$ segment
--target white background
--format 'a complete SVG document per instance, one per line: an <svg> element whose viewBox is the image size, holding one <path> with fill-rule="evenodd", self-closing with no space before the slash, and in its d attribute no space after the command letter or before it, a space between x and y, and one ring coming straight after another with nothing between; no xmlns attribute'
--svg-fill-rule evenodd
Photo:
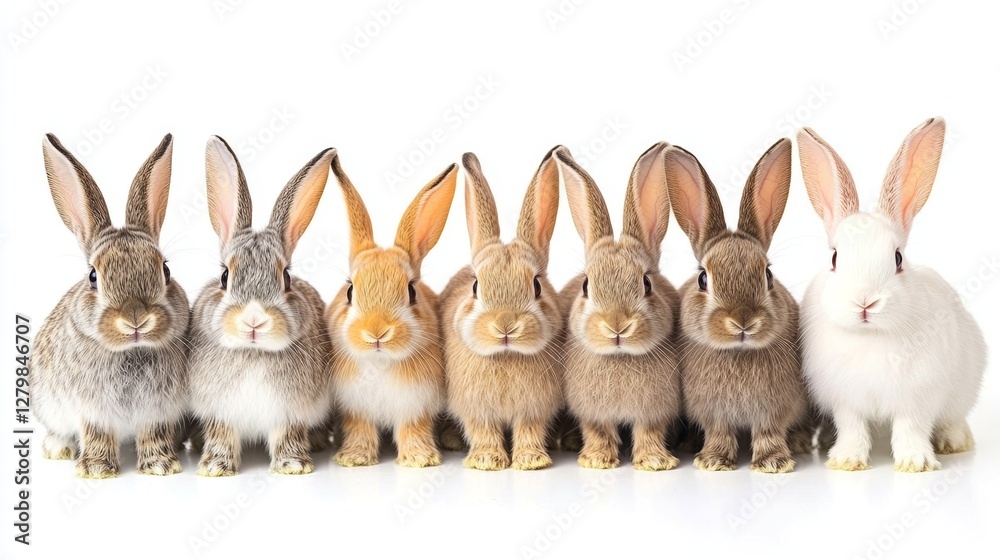
<svg viewBox="0 0 1000 560"><path fill-rule="evenodd" d="M496 194L505 235L512 235L524 190L542 155L556 143L565 143L602 186L617 227L626 180L636 157L657 140L683 145L699 157L719 187L732 224L745 175L764 148L806 123L826 138L850 165L866 207L873 206L886 164L907 132L924 119L939 114L948 120L948 143L931 200L916 222L907 258L935 267L962 292L992 344L997 340L998 273L983 263L997 263L997 139L1000 57L995 4L905 0L815 3L789 1L635 2L396 2L386 24L388 0L358 2L220 1L66 3L53 9L51 0L3 2L0 54L3 75L0 251L4 280L2 317L29 314L36 330L66 288L90 272L71 234L61 225L46 186L40 146L44 132L54 132L80 158L102 187L115 223L121 223L130 178L167 131L175 135L172 192L162 239L174 276L191 295L218 271L217 244L205 210L203 149L210 133L228 138L243 162L261 226L279 189L298 168L326 146L337 146L345 168L373 210L377 238L389 243L405 205L422 185L465 151L476 151ZM14 457L4 445L3 549L14 558L93 557L286 557L300 554L500 558L645 555L879 557L977 556L996 526L1000 393L993 366L971 421L979 450L943 459L945 471L918 475L893 473L886 444L877 447L871 472L827 472L819 457L800 458L797 472L783 477L749 473L698 473L687 454L675 472L584 471L565 453L545 472L478 473L461 468L460 454L448 454L445 467L420 471L396 468L387 449L381 466L350 470L319 454L317 473L299 478L268 476L263 452L251 451L238 478L214 481L194 476L196 456L183 457L185 473L164 479L135 475L130 449L120 479L92 483L74 478L72 463L42 460L39 435L33 439L31 548L13 543ZM791 196L771 251L775 274L799 297L812 274L829 264L823 228L807 202L796 157ZM295 257L295 270L330 299L345 279L347 227L340 191L332 180ZM440 243L425 262L424 276L438 290L469 257L461 189ZM582 248L563 202L553 244L551 277L558 286L582 267ZM673 222L664 245L663 269L677 285L696 269L687 240ZM400 159L419 161L400 172ZM421 142L432 154L414 155Z"/></svg>

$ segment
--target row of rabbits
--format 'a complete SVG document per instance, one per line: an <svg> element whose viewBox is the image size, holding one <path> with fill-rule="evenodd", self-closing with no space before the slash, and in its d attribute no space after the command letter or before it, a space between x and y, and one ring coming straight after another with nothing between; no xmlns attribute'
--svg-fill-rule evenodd
<svg viewBox="0 0 1000 560"><path fill-rule="evenodd" d="M754 471L787 472L794 468L793 454L811 451L819 419L832 419L837 438L828 455L830 468L867 469L870 449L868 421L892 421L892 449L897 470L922 471L940 467L934 453L962 452L973 445L966 417L975 402L986 362L985 341L973 319L940 276L903 259L909 227L931 191L944 139L944 120L930 119L909 134L889 168L876 214L861 214L853 181L837 153L809 128L797 136L803 175L811 203L826 225L833 254L831 270L820 272L807 290L802 311L770 270L767 249L783 214L791 179L791 140L781 139L760 158L746 182L736 230L728 230L717 191L697 158L682 148L658 142L638 158L628 182L622 232L616 240L601 190L562 145L545 155L527 190L514 240L502 243L494 198L476 155L464 154L466 215L472 250L471 264L457 273L439 296L421 281L421 263L443 232L457 184L458 166L451 165L421 190L404 213L392 247L376 246L368 210L332 148L318 153L282 189L266 229L252 230L252 205L245 175L228 143L214 136L205 149L210 221L219 238L222 269L190 307L157 246L169 192L172 140L168 134L136 175L128 197L125 227L113 228L101 192L87 170L50 134L42 148L55 207L87 257L91 273L63 297L39 333L31 371L36 414L48 431L43 447L46 458L76 458L79 477L117 476L120 439L136 439L139 472L160 475L180 472L177 447L190 430L202 449L198 474L218 477L237 473L243 441L265 440L274 472L299 475L314 470L311 454L336 426L339 448L333 460L346 467L375 464L382 434L391 432L400 466L421 467L441 464L440 447L469 447L464 465L482 470L545 468L554 440L569 449L581 438L580 465L607 469L619 465L620 426L631 426L632 466L644 470L668 470L679 464L670 447L704 438L694 464L705 471L736 468L739 433L749 432ZM344 194L350 227L350 279L326 308L315 288L288 272L294 248L312 219L331 169ZM562 184L586 254L585 270L558 292L547 279L548 258ZM691 242L700 270L677 290L659 271L660 249L671 212Z"/></svg>

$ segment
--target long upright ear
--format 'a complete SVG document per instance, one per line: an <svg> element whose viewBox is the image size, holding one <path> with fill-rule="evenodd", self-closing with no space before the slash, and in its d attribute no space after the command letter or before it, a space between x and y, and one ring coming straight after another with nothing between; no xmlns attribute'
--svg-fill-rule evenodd
<svg viewBox="0 0 1000 560"><path fill-rule="evenodd" d="M252 203L245 176L235 154L225 140L218 136L213 136L208 141L206 147L206 176L208 207L211 223L220 240L222 247L227 246L237 232L252 227Z"/></svg>
<svg viewBox="0 0 1000 560"><path fill-rule="evenodd" d="M158 241L160 231L165 217L171 178L172 152L172 135L168 133L138 171L131 184L126 207L126 224L141 228L150 234L154 241Z"/></svg>
<svg viewBox="0 0 1000 560"><path fill-rule="evenodd" d="M569 150L558 145L554 150L559 172L565 187L572 220L586 247L591 247L597 240L614 235L605 201L594 180L573 158Z"/></svg>
<svg viewBox="0 0 1000 560"><path fill-rule="evenodd" d="M804 181L810 201L816 212L823 220L826 227L828 237L832 239L838 224L845 218L858 212L859 208L858 196L852 176L846 165L837 153L817 134L811 128L802 128L797 135L799 157Z"/></svg>
<svg viewBox="0 0 1000 560"><path fill-rule="evenodd" d="M54 134L47 134L43 142L43 158L51 194L58 212L65 225L75 234L84 253L89 256L92 243L99 232L111 225L109 214L102 194L89 172L80 163L60 142Z"/></svg>
<svg viewBox="0 0 1000 560"><path fill-rule="evenodd" d="M283 240L286 257L290 258L299 240L312 220L325 188L331 167L331 162L336 155L335 148L327 148L316 155L293 176L279 194L271 215L269 226L281 234Z"/></svg>
<svg viewBox="0 0 1000 560"><path fill-rule="evenodd" d="M943 148L946 128L944 119L938 117L929 119L910 132L900 147L888 168L883 184L879 206L881 212L901 225L904 234L908 234L915 216L926 202L930 194L938 168Z"/></svg>
<svg viewBox="0 0 1000 560"><path fill-rule="evenodd" d="M766 250L770 245L774 233L784 212L789 192L791 176L791 161L792 143L788 138L782 138L769 148L758 161L748 177L741 201L738 225L738 229L757 238Z"/></svg>
<svg viewBox="0 0 1000 560"><path fill-rule="evenodd" d="M493 195L483 173L478 159L472 152L463 154L462 165L465 171L465 200L467 224L469 231L472 253L476 253L486 245L499 240L500 232L498 215Z"/></svg>
<svg viewBox="0 0 1000 560"><path fill-rule="evenodd" d="M447 221L457 185L458 166L452 163L447 169L436 177L422 189L408 207L403 216L396 235L395 244L409 253L413 267L419 271L423 259L438 241Z"/></svg>
<svg viewBox="0 0 1000 560"><path fill-rule="evenodd" d="M345 202L350 229L350 255L351 261L358 253L375 247L372 223L369 214L361 197L342 167L338 156L335 153L330 166L341 188Z"/></svg>
<svg viewBox="0 0 1000 560"><path fill-rule="evenodd" d="M559 194L559 169L553 154L557 148L553 148L545 155L534 176L525 196L518 222L517 236L534 248L540 260L539 265L542 273L547 269L549 246L554 230L558 208Z"/></svg>
<svg viewBox="0 0 1000 560"><path fill-rule="evenodd" d="M652 257L654 263L659 263L660 248L668 227L670 212L670 203L666 176L665 153L670 146L663 141L648 148L638 159L633 169L626 192L626 198L624 208L623 233L638 239L646 248Z"/></svg>
<svg viewBox="0 0 1000 560"><path fill-rule="evenodd" d="M725 217L717 191L701 164L693 154L678 146L669 146L664 153L666 178L670 202L679 225L689 238L696 258L701 261L708 246L709 241L726 230Z"/></svg>

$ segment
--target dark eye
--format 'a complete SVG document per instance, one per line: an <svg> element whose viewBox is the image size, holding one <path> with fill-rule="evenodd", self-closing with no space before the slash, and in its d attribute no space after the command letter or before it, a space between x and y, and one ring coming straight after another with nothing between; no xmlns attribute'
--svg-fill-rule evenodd
<svg viewBox="0 0 1000 560"><path fill-rule="evenodd" d="M766 277L768 289L772 289L773 287L773 275L769 267L767 268L766 269Z"/></svg>
<svg viewBox="0 0 1000 560"><path fill-rule="evenodd" d="M582 289L583 295L585 298L589 298L589 278L585 277L582 285Z"/></svg>
<svg viewBox="0 0 1000 560"><path fill-rule="evenodd" d="M534 284L535 298L537 299L541 297L542 291L542 287L538 277L534 277Z"/></svg>
<svg viewBox="0 0 1000 560"><path fill-rule="evenodd" d="M838 251L834 250L832 258L832 266L834 271L836 271L837 265L837 252Z"/></svg>
<svg viewBox="0 0 1000 560"><path fill-rule="evenodd" d="M228 286L229 272L228 268L225 268L222 273L221 280L221 288L226 290Z"/></svg>
<svg viewBox="0 0 1000 560"><path fill-rule="evenodd" d="M896 264L897 272L901 271L902 263L903 258L901 252L897 250L895 254L895 260Z"/></svg>
<svg viewBox="0 0 1000 560"><path fill-rule="evenodd" d="M90 271L89 277L90 287L93 289L97 289L97 275L96 268L92 268L91 273Z"/></svg>
<svg viewBox="0 0 1000 560"><path fill-rule="evenodd" d="M289 270L286 267L283 271L283 279L286 292L291 290L291 279Z"/></svg>
<svg viewBox="0 0 1000 560"><path fill-rule="evenodd" d="M698 277L698 283L700 291L707 291L708 287L708 280L707 271L702 270Z"/></svg>
<svg viewBox="0 0 1000 560"><path fill-rule="evenodd" d="M643 276L644 291L644 295L647 297L651 295L652 289L651 281L647 274Z"/></svg>
<svg viewBox="0 0 1000 560"><path fill-rule="evenodd" d="M165 261L163 264L163 271L165 280L165 284L169 284L171 280L171 275L170 270Z"/></svg>
<svg viewBox="0 0 1000 560"><path fill-rule="evenodd" d="M413 282L410 282L408 285L409 301L411 306L416 304L417 293Z"/></svg>
<svg viewBox="0 0 1000 560"><path fill-rule="evenodd" d="M473 297L476 298L478 297L478 280L475 280L472 287Z"/></svg>
<svg viewBox="0 0 1000 560"><path fill-rule="evenodd" d="M351 283L348 287L346 294L348 306L352 304L353 296L353 283Z"/></svg>

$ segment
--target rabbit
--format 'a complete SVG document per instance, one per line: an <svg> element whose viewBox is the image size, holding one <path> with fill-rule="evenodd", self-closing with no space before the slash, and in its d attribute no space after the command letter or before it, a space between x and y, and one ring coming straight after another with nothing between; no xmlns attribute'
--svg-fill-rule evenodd
<svg viewBox="0 0 1000 560"><path fill-rule="evenodd" d="M673 469L679 461L666 447L667 428L680 417L681 401L679 362L675 339L680 300L676 289L659 271L660 246L666 233L670 212L665 171L666 143L657 143L641 155L633 169L625 196L623 231L616 242L604 198L592 178L573 159L568 150L556 150L555 155L566 192L574 224L586 247L585 273L570 280L560 293L561 309L567 314L564 386L569 412L580 422L584 445L577 462L587 468L613 468L619 466L619 425L632 425L632 456L634 469L654 471Z"/></svg>
<svg viewBox="0 0 1000 560"><path fill-rule="evenodd" d="M769 473L790 472L795 465L788 443L790 428L810 424L809 405L802 375L798 333L798 307L792 295L775 279L766 253L784 210L791 177L791 141L782 138L767 150L750 173L742 196L737 230L728 231L718 193L698 159L681 147L672 146L666 150L666 173L670 202L679 225L690 239L700 270L681 286L681 375L685 414L704 431L704 445L693 461L699 469L713 471L736 469L739 432L749 428L752 448L751 470Z"/></svg>
<svg viewBox="0 0 1000 560"><path fill-rule="evenodd" d="M125 227L113 227L103 195L91 175L54 135L48 134L43 143L43 154L50 191L63 222L75 234L86 260L88 276L80 280L63 296L39 332L30 362L29 381L33 391L35 414L48 433L43 442L43 455L50 459L74 459L82 447L75 469L77 476L88 478L114 478L120 473L120 441L135 438L138 473L167 476L182 471L176 453L176 441L186 410L188 387L186 337L190 319L187 295L173 277L157 242L165 216L171 177L172 135L166 135L135 176L127 198Z"/></svg>
<svg viewBox="0 0 1000 560"><path fill-rule="evenodd" d="M828 454L827 467L850 471L868 469L871 444L867 423L871 421L889 421L892 429L891 446L895 470L909 473L941 468L936 455L961 452L973 448L973 438L966 418L977 399L988 357L983 334L953 288L934 270L911 263L906 256L907 239L914 219L929 197L938 167L945 136L945 121L932 117L909 133L887 169L876 213L860 212L857 192L851 174L837 153L809 127L798 132L798 146L804 182L812 205L824 222L831 250L831 269L819 272L807 288L802 307L804 367L808 388L822 410L833 417L837 439Z"/></svg>
<svg viewBox="0 0 1000 560"><path fill-rule="evenodd" d="M446 222L455 192L458 172L454 163L423 188L404 213L392 247L383 249L375 245L370 217L364 202L335 157L332 163L333 172L342 188L350 224L350 279L327 308L325 317L334 347L338 349L333 364L333 383L342 422L343 441L334 461L343 466L366 466L378 463L380 429L392 429L398 448L397 464L407 467L440 466L442 457L434 440L434 427L445 401L444 359L441 339L437 294L421 280L421 262L438 241Z"/></svg>
<svg viewBox="0 0 1000 560"><path fill-rule="evenodd" d="M546 449L548 428L563 405L561 352L563 320L557 293L547 278L548 252L558 210L559 174L552 150L546 155L528 189L519 218L516 238L506 245L500 241L499 221L493 196L475 154L464 153L466 212L472 252L472 265L460 270L448 283L441 296L448 411L459 421L470 448L463 465L478 470L501 470L508 467L525 470L543 469L553 463ZM505 429L512 428L513 461L505 446Z"/></svg>
<svg viewBox="0 0 1000 560"><path fill-rule="evenodd" d="M207 283L194 303L190 375L192 412L203 428L203 450L197 474L210 477L235 475L239 469L241 441L265 438L270 456L270 473L305 474L314 471L308 431L324 425L332 409L329 366L331 348L323 318L324 304L314 287L289 273L289 267L294 248L311 221L326 184L335 149L329 148L319 153L290 180L278 196L268 226L259 232L252 229L252 204L244 173L232 149L221 137L210 137L206 147L206 178L210 221L220 241L222 269L220 277Z"/></svg>

